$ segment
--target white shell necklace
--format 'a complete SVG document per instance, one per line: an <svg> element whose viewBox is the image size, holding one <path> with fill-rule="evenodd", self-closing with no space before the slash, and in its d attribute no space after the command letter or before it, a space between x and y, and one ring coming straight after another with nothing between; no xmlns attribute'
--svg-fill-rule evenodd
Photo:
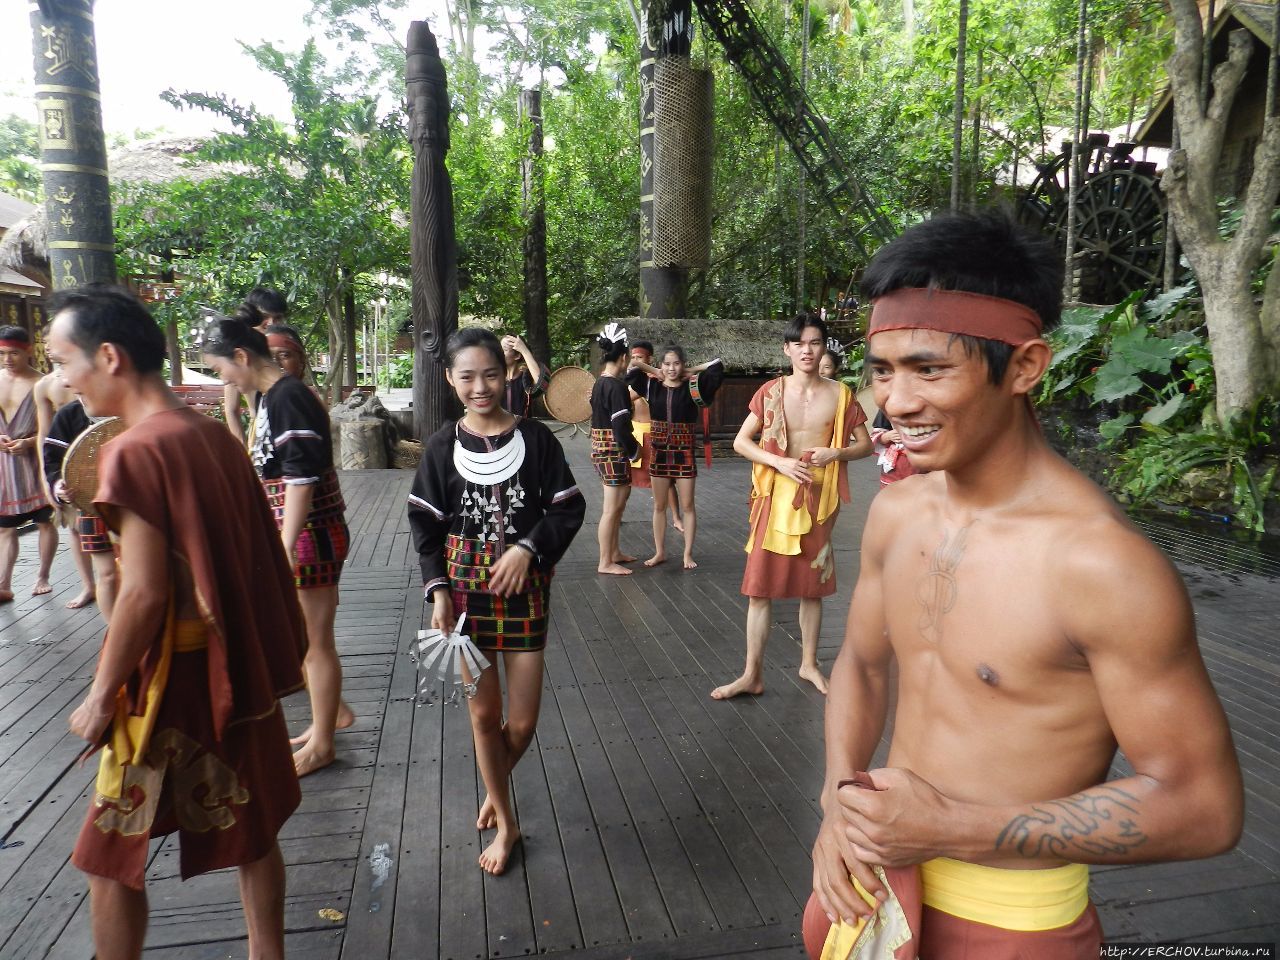
<svg viewBox="0 0 1280 960"><path fill-rule="evenodd" d="M500 449L479 452L466 449L456 435L453 450L454 465L460 475L468 482L484 486L496 485L504 482L516 474L524 462L526 447L522 432L515 428L511 441Z"/></svg>

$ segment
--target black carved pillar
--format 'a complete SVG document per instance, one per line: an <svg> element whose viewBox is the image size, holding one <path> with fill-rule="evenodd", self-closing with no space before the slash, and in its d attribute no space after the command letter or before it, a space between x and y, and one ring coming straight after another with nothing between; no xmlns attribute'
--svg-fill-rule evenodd
<svg viewBox="0 0 1280 960"><path fill-rule="evenodd" d="M415 355L413 388L414 430L424 440L449 417L455 406L445 378L445 341L458 326L458 289L451 181L444 162L449 145L449 103L445 72L435 38L426 22L413 21L408 32L406 78L410 138L414 154L411 191L412 310L415 335Z"/></svg>
<svg viewBox="0 0 1280 960"><path fill-rule="evenodd" d="M688 270L680 267L654 266L654 177L656 147L655 140L655 73L658 60L667 55L688 55L688 38L691 34L691 1L687 0L664 4L656 0L643 0L641 7L640 93L641 219L640 293L639 316L658 318L683 317L687 314Z"/></svg>
<svg viewBox="0 0 1280 960"><path fill-rule="evenodd" d="M38 0L31 9L35 73L51 282L56 290L96 281L116 280L114 239L105 144L102 126L92 0Z"/></svg>
<svg viewBox="0 0 1280 960"><path fill-rule="evenodd" d="M550 348L548 322L545 196L543 182L543 127L540 90L528 89L519 92L520 121L529 125L526 150L521 162L522 194L522 211L524 222L523 255L524 266L523 311L525 335L531 351L541 364L550 367Z"/></svg>

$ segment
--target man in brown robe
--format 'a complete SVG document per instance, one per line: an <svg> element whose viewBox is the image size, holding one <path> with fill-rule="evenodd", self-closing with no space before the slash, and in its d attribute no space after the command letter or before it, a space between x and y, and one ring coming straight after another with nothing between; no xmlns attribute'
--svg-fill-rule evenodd
<svg viewBox="0 0 1280 960"><path fill-rule="evenodd" d="M305 635L289 565L251 463L225 427L186 408L160 378L165 339L141 302L121 288L93 285L58 294L50 304L49 354L90 415L121 416L127 430L103 449L95 506L120 541L121 588L88 695L69 718L72 732L103 748L95 794L72 859L90 878L93 933L99 957L141 957L148 916L144 880L149 839L179 831L182 877L237 865L253 958L283 957L284 866L275 836L300 801L279 697L300 687Z"/></svg>

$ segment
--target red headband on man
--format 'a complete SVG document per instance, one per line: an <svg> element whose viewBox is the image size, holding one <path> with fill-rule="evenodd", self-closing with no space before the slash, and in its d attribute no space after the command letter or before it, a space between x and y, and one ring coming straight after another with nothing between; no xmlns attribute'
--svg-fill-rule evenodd
<svg viewBox="0 0 1280 960"><path fill-rule="evenodd" d="M300 342L284 334L272 333L267 335L267 340L269 348L278 349L286 349L294 351L305 356L305 352Z"/></svg>
<svg viewBox="0 0 1280 960"><path fill-rule="evenodd" d="M1025 305L1006 299L966 292L927 288L901 288L874 300L867 337L883 331L910 329L925 329L998 341L1017 346L1041 336L1043 324L1037 313Z"/></svg>
<svg viewBox="0 0 1280 960"><path fill-rule="evenodd" d="M0 339L0 349L16 349L30 352L32 346L29 342L11 339Z"/></svg>

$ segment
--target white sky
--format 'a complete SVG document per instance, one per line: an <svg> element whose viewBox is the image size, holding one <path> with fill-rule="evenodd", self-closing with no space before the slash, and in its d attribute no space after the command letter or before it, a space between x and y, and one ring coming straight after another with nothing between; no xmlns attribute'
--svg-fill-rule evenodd
<svg viewBox="0 0 1280 960"><path fill-rule="evenodd" d="M311 5L309 0L106 0L96 0L95 16L104 126L108 132L125 134L162 128L175 134L198 135L214 129L214 118L206 112L178 111L160 99L158 93L170 87L182 92L224 93L244 104L250 103L283 119L290 115L284 86L257 69L236 43L238 39L254 45L268 39L284 50L298 51L313 32L303 20ZM16 113L35 121L33 94L34 74L28 3L18 0L0 1L0 114ZM398 17L401 39L412 16L426 16L442 44L446 30L441 0L429 0ZM315 30L321 48L332 63L339 57L332 44Z"/></svg>

